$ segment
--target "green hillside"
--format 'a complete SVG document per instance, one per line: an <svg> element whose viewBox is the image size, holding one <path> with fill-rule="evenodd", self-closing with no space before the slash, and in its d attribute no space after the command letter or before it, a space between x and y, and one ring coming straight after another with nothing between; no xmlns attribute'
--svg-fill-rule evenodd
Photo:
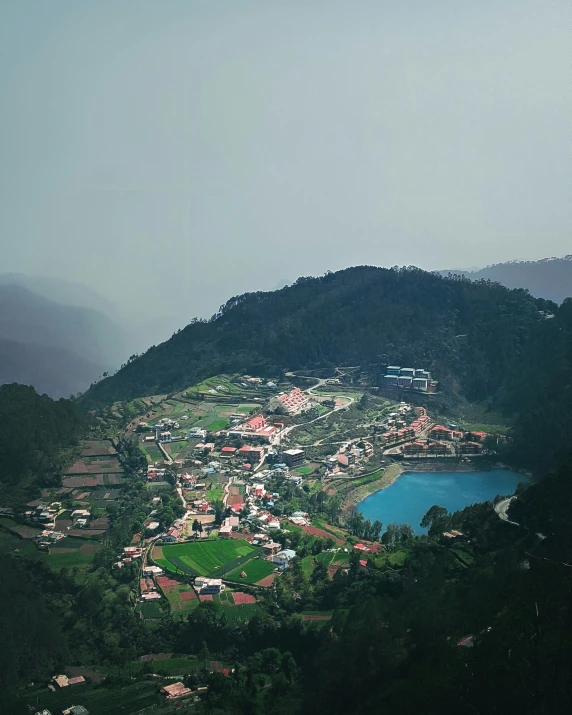
<svg viewBox="0 0 572 715"><path fill-rule="evenodd" d="M94 386L83 398L83 403L89 407L143 395L167 393L199 382L215 374L245 371L263 375L274 375L283 370L331 368L337 365L375 364L383 354L394 363L405 365L423 365L445 384L456 385L468 399L481 400L497 393L543 322L540 310L557 308L554 304L532 298L525 290L508 290L498 284L443 277L416 269L387 269L363 266L327 274L318 278L300 278L293 286L269 293L251 293L230 299L210 321L196 321L177 333L168 341L151 349L115 374Z"/></svg>

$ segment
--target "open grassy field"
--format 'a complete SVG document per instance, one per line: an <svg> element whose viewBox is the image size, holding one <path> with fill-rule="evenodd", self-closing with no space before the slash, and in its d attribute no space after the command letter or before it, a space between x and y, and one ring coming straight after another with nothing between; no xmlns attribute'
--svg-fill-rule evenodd
<svg viewBox="0 0 572 715"><path fill-rule="evenodd" d="M509 428L505 425L495 424L473 423L469 423L465 424L462 424L461 429L468 431L479 432L485 432L495 434L499 433L503 434L507 432Z"/></svg>
<svg viewBox="0 0 572 715"><path fill-rule="evenodd" d="M327 567L337 564L345 564L349 562L350 555L349 552L340 551L334 552L326 551L317 555L315 558L317 562L326 566Z"/></svg>
<svg viewBox="0 0 572 715"><path fill-rule="evenodd" d="M314 569L314 557L311 553L301 559L300 564L301 562L301 567L304 574L309 577L312 573Z"/></svg>
<svg viewBox="0 0 572 715"><path fill-rule="evenodd" d="M227 540L208 540L189 543L166 545L162 547L162 559L156 559L158 564L173 571L178 567L183 570L182 566L187 566L195 573L199 575L214 576L223 572L223 567L241 557L247 556L256 550L247 541L235 539Z"/></svg>
<svg viewBox="0 0 572 715"><path fill-rule="evenodd" d="M242 564L234 570L226 574L225 578L232 581L254 584L273 573L275 565L269 562L259 558L254 558L246 563ZM246 578L240 578L241 571L246 573Z"/></svg>

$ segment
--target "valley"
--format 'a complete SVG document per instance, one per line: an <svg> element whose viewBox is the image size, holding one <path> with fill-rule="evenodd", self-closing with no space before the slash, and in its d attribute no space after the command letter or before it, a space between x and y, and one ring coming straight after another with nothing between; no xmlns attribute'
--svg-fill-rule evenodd
<svg viewBox="0 0 572 715"><path fill-rule="evenodd" d="M499 618L491 590L503 587L518 599L530 558L551 546L550 529L535 505L544 488L521 448L523 421L547 403L533 380L522 394L520 374L531 374L524 357L488 384L503 385L503 395L492 390L481 400L469 398L481 362L462 389L458 375L436 357L403 359L390 353L371 360L300 367L265 364L262 369L214 371L193 382L178 376L175 388L97 403L89 392L77 401L54 401L20 385L2 386L0 406L9 429L0 441L6 471L0 484L0 562L5 572L2 594L28 589L44 615L41 623L27 618L23 603L11 601L0 623L5 630L17 626L34 639L46 622L56 635L43 644L44 659L33 668L35 685L5 692L18 709L30 704L58 712L76 702L100 712L144 713L147 708L225 712L231 707L224 692L249 699L244 679L257 678L256 696L265 709L280 694L280 673L292 668L346 671L345 649L384 642L389 650L375 650L376 668L393 667L393 649L404 649L404 668L415 669L416 628L422 628L422 641L439 643L441 666L463 680L466 643L478 642L477 652L491 653L481 625ZM567 312L547 321L525 298L523 307L530 334L556 335L565 345ZM323 684L310 688L295 669L287 682L318 708L343 698L339 688ZM16 673L31 673L14 638L9 655ZM559 422L539 422L533 439L559 435ZM530 409L516 416L502 406L535 395ZM430 635L415 614L430 607L436 630ZM123 367L123 376L140 369L144 356ZM353 668L350 688L359 688L364 678ZM391 690L382 690L384 703L397 703ZM530 345L531 368L536 368L536 353ZM336 653L340 666L323 662ZM479 379L484 385L491 375L481 372ZM113 703L118 684L123 696ZM505 615L515 629L512 610Z"/></svg>

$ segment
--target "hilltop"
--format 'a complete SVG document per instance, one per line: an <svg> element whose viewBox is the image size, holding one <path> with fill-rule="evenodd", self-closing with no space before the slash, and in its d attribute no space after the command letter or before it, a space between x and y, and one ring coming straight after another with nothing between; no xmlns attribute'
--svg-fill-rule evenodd
<svg viewBox="0 0 572 715"><path fill-rule="evenodd" d="M291 286L272 292L248 293L231 299L208 321L194 320L170 339L132 360L113 376L98 383L83 398L83 404L89 407L142 396L176 391L215 374L230 372L249 372L262 375L275 375L287 370L330 368L340 365L375 365L385 358L402 365L423 363L439 381L443 379L470 400L483 400L497 393L543 321L542 311L557 309L554 304L531 297L525 290L510 290L498 284L475 283L461 277L446 278L414 268L390 269L363 266L348 269L316 278L300 278Z"/></svg>

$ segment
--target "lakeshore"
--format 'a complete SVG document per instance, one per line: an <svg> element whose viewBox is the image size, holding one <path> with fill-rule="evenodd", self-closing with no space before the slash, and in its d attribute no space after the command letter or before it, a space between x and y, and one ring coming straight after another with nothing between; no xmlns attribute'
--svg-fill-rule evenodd
<svg viewBox="0 0 572 715"><path fill-rule="evenodd" d="M404 471L403 466L399 463L395 462L387 467L379 478L350 490L345 497L343 504L344 511L357 507L357 505L369 496L392 485Z"/></svg>
<svg viewBox="0 0 572 715"><path fill-rule="evenodd" d="M436 504L445 508L450 512L459 511L470 505L483 502L491 502L498 495L512 494L520 482L529 480L526 475L506 469L483 470L443 471L439 470L403 471L392 480L390 489L383 488L373 491L356 505L360 512L370 520L378 519L384 523L408 523L418 535L425 532L419 525L423 516L430 507Z"/></svg>

